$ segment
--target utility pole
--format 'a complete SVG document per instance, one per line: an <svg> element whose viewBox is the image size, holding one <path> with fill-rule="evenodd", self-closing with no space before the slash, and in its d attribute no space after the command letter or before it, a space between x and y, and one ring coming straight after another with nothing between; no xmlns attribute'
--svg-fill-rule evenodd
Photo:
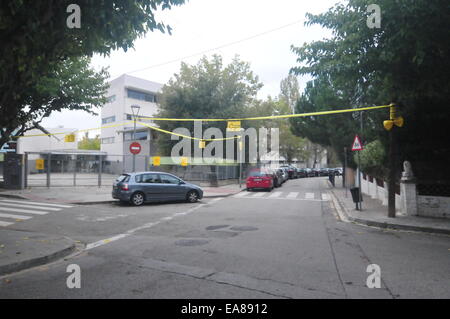
<svg viewBox="0 0 450 319"><path fill-rule="evenodd" d="M389 133L389 166L388 195L388 217L392 218L396 217L395 197L396 179L396 173L397 151L396 130L395 126L402 127L404 123L404 118L396 116L396 107L394 103L391 103L390 108L390 119L383 122L384 127Z"/></svg>
<svg viewBox="0 0 450 319"><path fill-rule="evenodd" d="M362 209L362 193L361 174L361 167L360 152L362 151L358 151L358 177L359 195L359 200L360 198L359 207L360 212ZM361 145L362 147L362 143L363 125L363 111L361 111L360 114L360 137Z"/></svg>
<svg viewBox="0 0 450 319"><path fill-rule="evenodd" d="M133 141L136 141L136 123L137 117L139 113L140 107L139 105L132 105L131 107L134 119L134 128L133 137ZM133 154L133 164L132 169L133 173L135 172L136 160L136 154ZM136 112L135 110L136 108Z"/></svg>

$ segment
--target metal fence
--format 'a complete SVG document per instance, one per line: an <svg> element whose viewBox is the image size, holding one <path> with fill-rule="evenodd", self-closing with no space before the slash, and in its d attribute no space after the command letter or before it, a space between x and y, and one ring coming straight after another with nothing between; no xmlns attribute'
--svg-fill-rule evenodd
<svg viewBox="0 0 450 319"><path fill-rule="evenodd" d="M99 154L100 152L83 153L27 153L25 159L25 167L26 177L25 187L62 187L85 186L110 186L119 174L133 172L133 164L136 172L150 170L171 173L187 181L194 182L204 185L217 186L237 182L239 175L239 165L228 165L224 166L216 165L189 165L184 167L180 165L170 165L152 166L150 156L114 155Z"/></svg>

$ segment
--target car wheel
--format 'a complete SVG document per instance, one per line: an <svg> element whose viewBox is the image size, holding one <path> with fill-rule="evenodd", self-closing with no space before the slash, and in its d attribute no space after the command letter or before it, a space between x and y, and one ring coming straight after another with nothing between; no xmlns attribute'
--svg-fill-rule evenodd
<svg viewBox="0 0 450 319"><path fill-rule="evenodd" d="M135 192L131 197L130 202L135 206L141 206L145 202L145 198L144 194L140 192Z"/></svg>
<svg viewBox="0 0 450 319"><path fill-rule="evenodd" d="M191 203L194 203L198 201L199 200L199 196L197 192L195 191L190 191L189 193L188 191L187 197L187 201Z"/></svg>

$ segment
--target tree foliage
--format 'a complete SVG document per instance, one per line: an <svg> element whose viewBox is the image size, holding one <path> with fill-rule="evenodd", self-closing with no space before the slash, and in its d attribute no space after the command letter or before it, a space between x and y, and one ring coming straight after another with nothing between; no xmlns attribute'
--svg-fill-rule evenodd
<svg viewBox="0 0 450 319"><path fill-rule="evenodd" d="M32 121L38 121L52 112L67 109L91 110L93 106L101 105L104 101L99 97L104 93L106 74L105 69L98 72L90 71L88 57L96 53L107 55L113 50L121 48L125 51L133 46L133 41L147 32L155 30L165 31L171 28L156 20L154 13L158 10L170 9L174 5L182 4L185 0L144 0L104 1L80 0L75 3L81 8L81 27L70 29L66 24L69 14L66 8L74 1L62 0L34 1L28 0L5 0L0 3L0 104L0 145L9 140L11 134L20 135L26 130L32 128Z"/></svg>
<svg viewBox="0 0 450 319"><path fill-rule="evenodd" d="M159 99L160 107L158 116L173 118L233 118L250 115L249 106L254 102L257 91L263 86L251 70L249 64L235 57L230 64L224 65L221 56L215 55L210 59L204 57L195 65L181 64L180 72L173 77L163 88ZM162 129L172 131L176 128L181 126L190 130L192 137L194 133L194 122L172 122L168 121L159 123ZM161 136L158 143L165 153L169 153L176 141L172 141L166 136ZM226 122L203 122L203 130L212 127L216 127L221 129L225 137Z"/></svg>
<svg viewBox="0 0 450 319"><path fill-rule="evenodd" d="M386 154L382 144L379 140L375 140L375 141L368 143L365 147L361 152L360 156L361 164L361 169L365 172L373 176L376 176L381 178L387 175L387 173L383 167L383 165L386 161Z"/></svg>
<svg viewBox="0 0 450 319"><path fill-rule="evenodd" d="M381 0L376 2L381 8L381 28L368 28L366 23L368 18L367 7L373 1L363 0L350 0L344 3L339 3L325 13L316 15L308 14L308 25L317 24L332 30L334 37L291 48L298 56L299 65L291 69L296 75L309 74L322 83L327 80L334 90L328 100L313 102L311 93L305 92L310 96L308 105L304 99L298 107L316 110L334 107L333 101L344 97L342 105L351 107L368 105L377 105L395 102L400 106L400 113L405 119L405 126L397 130L399 146L399 167L403 160L409 160L416 169L418 177L450 178L450 171L429 169L436 166L443 167L450 154L450 145L442 142L447 139L447 124L450 120L450 113L448 109L450 93L450 39L450 7L447 0L427 1L429 0L403 1ZM382 120L388 118L388 111L367 113L364 118L365 134L364 138L368 142L378 139L386 150L387 142L387 134L382 127ZM330 131L322 138L332 140L334 132ZM323 96L323 92L316 92L318 96ZM348 140L354 135L349 133ZM314 84L310 84L309 92Z"/></svg>
<svg viewBox="0 0 450 319"><path fill-rule="evenodd" d="M82 139L78 143L78 149L89 150L100 150L101 146L100 136L98 135L95 136L95 138L89 138L88 133L86 132Z"/></svg>

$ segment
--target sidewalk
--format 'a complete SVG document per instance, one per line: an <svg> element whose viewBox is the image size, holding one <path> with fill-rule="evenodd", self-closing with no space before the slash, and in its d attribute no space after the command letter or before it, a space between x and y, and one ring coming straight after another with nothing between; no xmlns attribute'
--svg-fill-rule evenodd
<svg viewBox="0 0 450 319"><path fill-rule="evenodd" d="M22 231L3 229L0 230L0 276L14 272L45 264L66 256L74 252L76 248L75 242L70 239L65 237Z"/></svg>
<svg viewBox="0 0 450 319"><path fill-rule="evenodd" d="M406 216L397 211L396 218L391 218L387 217L388 207L382 205L381 201L371 198L369 195L363 194L362 211L357 211L353 202L350 191L342 187L342 182L340 179L336 181L336 187L331 187L330 190L334 198L333 201L339 213L341 220L349 222L353 222L370 226L410 231L416 231L450 235L450 219L431 218L416 216Z"/></svg>
<svg viewBox="0 0 450 319"><path fill-rule="evenodd" d="M115 201L111 195L112 187L110 186L99 187L93 186L78 186L76 187L53 187L49 188L43 187L35 187L23 190L5 190L0 189L0 197L7 197L32 200L37 201L51 201L56 203L75 204L90 204L105 203ZM244 189L245 185L243 184L241 190L238 184L232 184L230 185L215 187L202 187L204 194L204 198L223 197L234 195Z"/></svg>

